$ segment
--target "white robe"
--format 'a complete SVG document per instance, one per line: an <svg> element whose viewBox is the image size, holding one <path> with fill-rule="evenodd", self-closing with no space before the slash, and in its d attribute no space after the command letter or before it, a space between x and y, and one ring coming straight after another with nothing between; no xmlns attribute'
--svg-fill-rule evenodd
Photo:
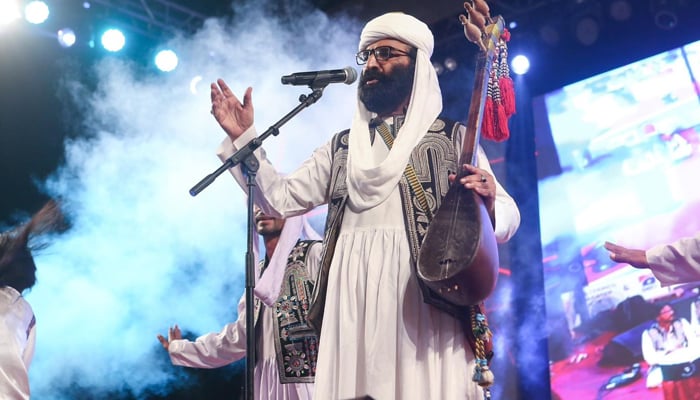
<svg viewBox="0 0 700 400"><path fill-rule="evenodd" d="M30 399L30 389L28 375L28 370L34 354L36 329L34 322L34 315L30 304L13 287L0 287L0 398L18 400Z"/></svg>
<svg viewBox="0 0 700 400"><path fill-rule="evenodd" d="M683 238L673 243L669 244L655 246L646 251L647 260L653 273L663 286L667 286L675 284L696 281L700 280L700 232L692 237Z"/></svg>
<svg viewBox="0 0 700 400"><path fill-rule="evenodd" d="M218 333L211 333L198 337L194 342L187 340L172 340L168 349L171 361L175 365L196 368L215 368L225 366L246 357L246 325L245 292L238 303L238 317L236 321L227 325ZM254 371L254 381L255 399L264 400L311 400L313 396L313 383L281 383L277 360L277 354L274 343L277 333L274 328L274 320L275 316L270 308L263 306L256 327L257 340L256 345L257 361ZM306 263L308 271L311 277L315 277L318 273L321 245L315 244L309 248Z"/></svg>
<svg viewBox="0 0 700 400"><path fill-rule="evenodd" d="M411 255L403 221L403 210L397 186L386 201L373 208L357 214L351 202L346 209L330 270L322 331L320 338L315 398L321 400L352 399L369 396L377 400L412 399L421 400L482 399L482 389L471 380L474 370L474 357L458 320L424 303L412 266ZM315 151L297 170L283 177L276 172L260 148L255 154L261 162L257 175L256 201L267 214L286 216L297 215L327 202L331 162L331 147L330 142ZM496 237L501 242L509 239L517 229L520 219L517 205L497 182L496 213ZM252 127L233 144L226 138L219 150L220 159L225 159L257 134ZM373 146L374 157L386 157L386 144L376 139ZM480 148L478 155L478 167L491 171L487 158ZM239 168L231 170L241 185L246 185Z"/></svg>

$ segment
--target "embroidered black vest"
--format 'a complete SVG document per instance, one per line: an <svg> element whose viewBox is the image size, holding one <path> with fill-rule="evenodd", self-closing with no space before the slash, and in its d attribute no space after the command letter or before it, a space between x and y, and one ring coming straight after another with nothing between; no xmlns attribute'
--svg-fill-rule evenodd
<svg viewBox="0 0 700 400"><path fill-rule="evenodd" d="M436 212L449 188L448 175L457 172L459 157L455 140L460 123L438 118L432 125L427 133L414 149L409 161L413 165L428 202L430 213L422 209L405 176L400 179L399 186L404 212L406 230L411 250L414 272L418 257L420 246L423 240L432 215ZM309 316L309 322L320 334L321 328L330 266L348 197L346 182L346 170L349 129L335 135L332 140L332 155L331 176L329 186L329 199L320 271L314 293L314 300ZM468 338L473 345L474 336L470 324L470 316L473 311L479 312L479 306L466 307L456 306L443 300L419 281L424 301L462 321Z"/></svg>
<svg viewBox="0 0 700 400"><path fill-rule="evenodd" d="M276 334L275 344L279 374L281 383L314 383L318 350L318 337L307 321L314 286L307 269L306 265L309 248L319 241L305 240L299 240L289 255L282 285L279 296L274 306L270 311L273 315L273 323ZM261 306L261 301L255 297L255 319L257 322Z"/></svg>

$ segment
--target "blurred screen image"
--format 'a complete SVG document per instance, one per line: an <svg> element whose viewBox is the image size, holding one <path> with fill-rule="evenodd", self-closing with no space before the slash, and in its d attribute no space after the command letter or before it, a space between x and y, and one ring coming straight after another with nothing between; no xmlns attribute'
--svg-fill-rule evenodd
<svg viewBox="0 0 700 400"><path fill-rule="evenodd" d="M700 328L697 315L700 303L700 282L662 287L650 271L612 262L602 244L609 241L628 247L644 249L700 232L700 186L697 175L700 170L700 42L695 42L572 84L534 99L541 234L549 337L550 369L552 390L560 399L686 399L678 385L689 385L700 391L700 351ZM654 327L664 317L672 324L675 337L659 336ZM661 347L667 350L654 355Z"/></svg>

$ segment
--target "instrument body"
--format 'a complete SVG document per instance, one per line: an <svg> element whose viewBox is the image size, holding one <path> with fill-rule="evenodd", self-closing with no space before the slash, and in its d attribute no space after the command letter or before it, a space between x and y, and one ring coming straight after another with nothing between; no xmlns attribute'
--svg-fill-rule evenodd
<svg viewBox="0 0 700 400"><path fill-rule="evenodd" d="M498 249L494 231L495 222L489 214L480 195L459 183L459 179L469 173L461 169L430 223L419 253L417 271L419 278L432 290L445 300L457 306L466 306L478 304L487 298L493 291L497 282L499 263ZM494 22L484 27L478 44L481 50L478 56L475 77L462 152L460 156L460 166L466 164L476 165L476 158L483 121L489 79L496 55L496 45L504 29L504 20L498 16ZM465 28L465 35L472 34L476 25L463 21Z"/></svg>

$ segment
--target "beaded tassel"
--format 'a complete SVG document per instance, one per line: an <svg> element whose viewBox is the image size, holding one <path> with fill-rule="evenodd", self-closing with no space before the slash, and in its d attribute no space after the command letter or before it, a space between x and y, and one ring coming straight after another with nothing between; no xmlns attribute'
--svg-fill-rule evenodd
<svg viewBox="0 0 700 400"><path fill-rule="evenodd" d="M507 43L510 39L510 32L506 29L499 40L498 47L499 64L498 68L499 84L502 100L506 115L508 117L512 116L516 112L514 88L513 82L510 76L510 72L508 62L508 54Z"/></svg>
<svg viewBox="0 0 700 400"><path fill-rule="evenodd" d="M494 113L493 91L493 87L491 83L491 78L489 78L489 82L487 86L487 93L485 101L484 108L482 115L481 135L485 138L491 140L495 140Z"/></svg>
<svg viewBox="0 0 700 400"><path fill-rule="evenodd" d="M496 55L491 66L487 88L487 93L484 108L481 133L484 138L498 142L500 142L508 139L510 134L508 124L508 119L515 111L515 105L513 83L509 75L507 43L510 38L510 32L506 29L499 39Z"/></svg>
<svg viewBox="0 0 700 400"><path fill-rule="evenodd" d="M476 312L475 307L472 307L471 316L472 331L476 340L476 349L475 354L476 360L476 364L472 380L476 382L483 388L485 399L490 399L490 387L494 382L494 375L489 367L485 352L485 343L491 339L492 333L488 326L485 315L479 312Z"/></svg>
<svg viewBox="0 0 700 400"><path fill-rule="evenodd" d="M494 128L493 135L493 140L498 142L506 140L509 136L508 119L506 115L502 100L499 73L499 64L498 60L494 60L493 66L491 70L491 77L488 84L494 88L491 90L492 94L494 107L493 114Z"/></svg>

